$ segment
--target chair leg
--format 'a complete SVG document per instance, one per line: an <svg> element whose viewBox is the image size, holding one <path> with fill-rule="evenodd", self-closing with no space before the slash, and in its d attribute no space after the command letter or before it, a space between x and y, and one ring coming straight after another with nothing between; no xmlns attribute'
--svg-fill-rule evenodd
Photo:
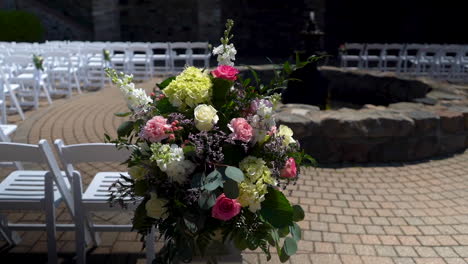
<svg viewBox="0 0 468 264"><path fill-rule="evenodd" d="M14 104L15 107L22 120L25 120L25 117L21 107L14 91L12 91L9 93L13 104Z"/></svg>
<svg viewBox="0 0 468 264"><path fill-rule="evenodd" d="M155 244L156 232L156 228L153 226L151 229L150 233L146 236L145 240L146 244L146 263L148 264L152 264L153 261L155 257Z"/></svg>
<svg viewBox="0 0 468 264"><path fill-rule="evenodd" d="M16 232L11 230L8 226L8 221L6 217L0 214L0 236L1 236L6 240L9 245L16 245L20 243L21 242L21 238L20 237Z"/></svg>
<svg viewBox="0 0 468 264"><path fill-rule="evenodd" d="M81 181L80 177L74 175L72 184L73 188L74 213L75 231L75 239L76 239L75 243L77 257L76 264L86 264L86 244L85 229L85 225L83 209L81 197L82 194Z"/></svg>
<svg viewBox="0 0 468 264"><path fill-rule="evenodd" d="M45 198L46 220L47 246L48 256L48 264L56 264L58 260L57 257L56 233L54 198L53 181L53 177L49 172L45 176Z"/></svg>
<svg viewBox="0 0 468 264"><path fill-rule="evenodd" d="M42 86L41 86L43 90L47 100L50 106L52 103L52 101L50 96L49 91L45 85L44 83Z"/></svg>
<svg viewBox="0 0 468 264"><path fill-rule="evenodd" d="M73 72L75 82L77 86L77 90L80 95L82 93L79 80L77 77L77 75L75 71L74 74Z"/></svg>

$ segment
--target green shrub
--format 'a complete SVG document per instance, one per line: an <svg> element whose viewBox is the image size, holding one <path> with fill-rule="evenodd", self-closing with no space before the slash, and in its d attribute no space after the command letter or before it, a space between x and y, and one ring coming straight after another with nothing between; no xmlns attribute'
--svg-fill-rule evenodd
<svg viewBox="0 0 468 264"><path fill-rule="evenodd" d="M0 10L0 41L32 42L37 42L42 40L44 31L43 27L38 17L33 14L22 11L10 11Z"/></svg>

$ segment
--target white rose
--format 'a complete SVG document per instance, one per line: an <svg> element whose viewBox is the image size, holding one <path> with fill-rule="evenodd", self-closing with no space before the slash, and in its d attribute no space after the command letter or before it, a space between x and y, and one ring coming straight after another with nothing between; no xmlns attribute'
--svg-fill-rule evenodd
<svg viewBox="0 0 468 264"><path fill-rule="evenodd" d="M167 211L165 207L163 207L167 204L167 200L163 199L159 199L156 194L157 193L151 193L151 199L146 202L145 207L148 216L152 218L158 219L163 218L163 219L167 218Z"/></svg>
<svg viewBox="0 0 468 264"><path fill-rule="evenodd" d="M286 145L288 145L296 142L293 138L293 131L288 127L284 125L280 125L278 133L279 136L283 136L284 138L283 144Z"/></svg>
<svg viewBox="0 0 468 264"><path fill-rule="evenodd" d="M208 131L212 129L214 125L218 122L219 118L216 113L218 113L216 109L209 105L204 104L200 104L202 105L198 105L194 110L195 122L195 127L201 131Z"/></svg>

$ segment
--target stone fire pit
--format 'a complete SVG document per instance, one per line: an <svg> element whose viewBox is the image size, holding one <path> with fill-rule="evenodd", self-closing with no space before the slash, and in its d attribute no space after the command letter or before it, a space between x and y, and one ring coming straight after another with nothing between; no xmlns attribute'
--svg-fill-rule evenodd
<svg viewBox="0 0 468 264"><path fill-rule="evenodd" d="M379 73L351 70L346 70L330 67L322 67L320 70L329 81L329 88L333 97L339 97L341 101L347 95L355 98L376 97L383 102L387 100L388 106L364 105L360 110L345 108L334 110L320 111L317 106L294 104L283 105L276 115L278 123L290 126L294 130L295 135L307 152L321 163L354 162L379 162L410 161L419 160L441 155L449 154L464 150L468 145L468 102L466 94L468 87L453 85L421 79L402 78L390 73ZM365 93L372 93L368 97Z"/></svg>

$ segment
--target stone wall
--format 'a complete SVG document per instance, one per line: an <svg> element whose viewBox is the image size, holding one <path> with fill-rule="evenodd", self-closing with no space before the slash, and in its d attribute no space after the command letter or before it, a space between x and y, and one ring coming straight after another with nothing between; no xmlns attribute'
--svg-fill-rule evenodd
<svg viewBox="0 0 468 264"><path fill-rule="evenodd" d="M284 105L276 115L277 123L288 125L294 130L295 136L308 153L322 163L353 162L395 162L420 160L442 155L455 153L468 148L468 87L454 85L421 79L415 79L403 78L395 75L358 71L349 71L330 68L322 68L332 85L348 89L347 94L357 93L357 96L366 97L365 91L375 93L380 90L384 93L392 92L391 98L397 98L407 102L391 103L387 106L364 105L362 109L357 110L346 108L335 110L320 111L317 106L294 104ZM367 90L360 89L359 86L367 87Z"/></svg>

